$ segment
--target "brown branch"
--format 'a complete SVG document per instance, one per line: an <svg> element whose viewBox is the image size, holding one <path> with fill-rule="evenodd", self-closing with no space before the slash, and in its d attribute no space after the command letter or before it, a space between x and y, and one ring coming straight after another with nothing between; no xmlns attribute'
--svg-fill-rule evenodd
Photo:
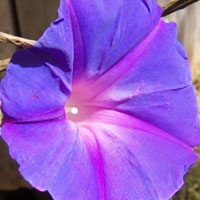
<svg viewBox="0 0 200 200"><path fill-rule="evenodd" d="M198 0L173 0L171 1L162 7L163 8L163 12L162 17L166 16L172 13L181 9L183 9L188 6L194 3L200 1Z"/></svg>
<svg viewBox="0 0 200 200"><path fill-rule="evenodd" d="M6 33L0 32L0 42L9 43L13 44L17 46L24 47L22 48L27 48L33 45L36 42L33 40L31 40L15 36L11 35Z"/></svg>
<svg viewBox="0 0 200 200"><path fill-rule="evenodd" d="M7 66L10 61L10 57L9 59L1 60L0 61L0 72L5 71L5 70Z"/></svg>
<svg viewBox="0 0 200 200"><path fill-rule="evenodd" d="M35 44L36 41L23 38L11 35L12 34L8 34L6 33L0 32L0 42L6 43L10 43L20 47L27 48L28 48ZM6 68L6 67L10 61L10 58L4 60L0 60L0 72L4 71Z"/></svg>

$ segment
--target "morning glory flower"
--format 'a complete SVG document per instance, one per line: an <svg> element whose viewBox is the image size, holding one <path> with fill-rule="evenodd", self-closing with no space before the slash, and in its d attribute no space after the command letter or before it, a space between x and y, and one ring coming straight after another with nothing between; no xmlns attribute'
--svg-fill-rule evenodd
<svg viewBox="0 0 200 200"><path fill-rule="evenodd" d="M41 191L48 191L55 200L167 200L183 185L183 176L191 165L196 161L197 156L193 151L193 147L200 144L200 130L197 104L193 84L192 86L188 59L182 46L176 39L176 28L174 23L165 23L160 17L163 10L152 0L116 0L112 1L104 0L60 0L59 16L44 33L34 46L27 50L20 50L15 53L7 69L7 74L1 83L1 98L3 114L2 138L8 143L11 155L19 164L19 170L26 180L34 187Z"/></svg>

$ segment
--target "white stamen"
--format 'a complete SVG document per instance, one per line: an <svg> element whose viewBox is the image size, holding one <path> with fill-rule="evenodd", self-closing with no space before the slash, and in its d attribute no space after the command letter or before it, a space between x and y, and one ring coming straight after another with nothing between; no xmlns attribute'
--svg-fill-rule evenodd
<svg viewBox="0 0 200 200"><path fill-rule="evenodd" d="M78 108L74 107L71 108L71 113L75 115L76 114L78 114Z"/></svg>

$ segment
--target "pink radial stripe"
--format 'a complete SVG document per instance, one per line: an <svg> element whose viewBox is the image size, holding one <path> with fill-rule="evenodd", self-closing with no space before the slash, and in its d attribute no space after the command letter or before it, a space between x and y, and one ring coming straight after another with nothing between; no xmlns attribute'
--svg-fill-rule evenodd
<svg viewBox="0 0 200 200"><path fill-rule="evenodd" d="M156 38L157 34L162 26L163 22L161 19L159 22L154 28L146 37L142 42L141 42L123 58L118 62L108 71L95 81L91 83L92 82L87 83L83 83L79 84L82 85L76 89L79 90L74 92L77 92L83 90L83 88L87 88L88 91L86 97L83 93L83 99L88 99L92 98L96 96L100 93L102 92L109 87L123 76L127 74L131 68L135 66L137 62L137 61L141 59L143 54L150 46L154 40Z"/></svg>
<svg viewBox="0 0 200 200"><path fill-rule="evenodd" d="M91 161L93 165L96 177L97 184L98 186L99 196L101 200L106 200L105 183L105 178L103 161L101 155L99 144L94 132L90 128L90 126L84 125L85 126L80 126L79 131L80 131L79 133L86 145L90 156Z"/></svg>
<svg viewBox="0 0 200 200"><path fill-rule="evenodd" d="M185 145L178 143L174 140L167 139L160 134L153 131L149 132L125 126L116 125L116 124L97 123L91 125L91 129L94 130L98 139L102 154L104 165L106 183L113 183L111 184L106 184L106 194L108 199L119 200L125 199L129 200L142 199L140 200L159 199L169 199L171 194L178 190L183 183L182 177L191 165L196 161L197 155L189 148ZM147 192L147 195L143 194L143 191L147 191L149 188L151 192ZM139 174L133 175L132 173L135 169ZM140 193L137 197L137 192L133 192L135 188ZM121 193L116 192L120 187ZM123 178L128 177L126 187L126 179ZM124 194L129 196L125 198ZM142 178L141 183L139 178Z"/></svg>
<svg viewBox="0 0 200 200"><path fill-rule="evenodd" d="M193 151L192 147L191 147L185 143L174 136L160 129L149 123L130 115L120 112L112 110L102 110L97 112L88 119L82 122L78 123L80 127L89 124L95 125L96 124L104 124L105 127L107 125L105 124L116 125L122 127L127 127L132 129L136 129L140 130L145 131L151 134L157 135L171 141L176 143L186 148L191 151Z"/></svg>

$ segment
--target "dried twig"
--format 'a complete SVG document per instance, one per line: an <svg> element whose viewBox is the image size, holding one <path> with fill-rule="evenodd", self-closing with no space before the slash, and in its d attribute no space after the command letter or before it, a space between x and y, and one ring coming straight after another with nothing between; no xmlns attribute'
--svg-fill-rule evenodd
<svg viewBox="0 0 200 200"><path fill-rule="evenodd" d="M10 59L6 59L4 60L0 60L0 72L5 71L5 70L7 66L10 61Z"/></svg>
<svg viewBox="0 0 200 200"><path fill-rule="evenodd" d="M22 48L27 48L33 45L36 42L33 40L31 40L15 36L11 35L6 33L0 32L0 42L9 43L11 43L17 46L24 47Z"/></svg>
<svg viewBox="0 0 200 200"><path fill-rule="evenodd" d="M163 11L162 17L166 16L174 12L184 8L200 0L173 0L171 1L162 7L164 12Z"/></svg>
<svg viewBox="0 0 200 200"><path fill-rule="evenodd" d="M12 34L8 34L6 33L0 32L0 42L6 43L10 43L20 47L27 48L28 48L33 45L36 41L23 38L11 35ZM5 70L6 68L6 67L10 61L10 58L4 60L0 60L0 72Z"/></svg>

